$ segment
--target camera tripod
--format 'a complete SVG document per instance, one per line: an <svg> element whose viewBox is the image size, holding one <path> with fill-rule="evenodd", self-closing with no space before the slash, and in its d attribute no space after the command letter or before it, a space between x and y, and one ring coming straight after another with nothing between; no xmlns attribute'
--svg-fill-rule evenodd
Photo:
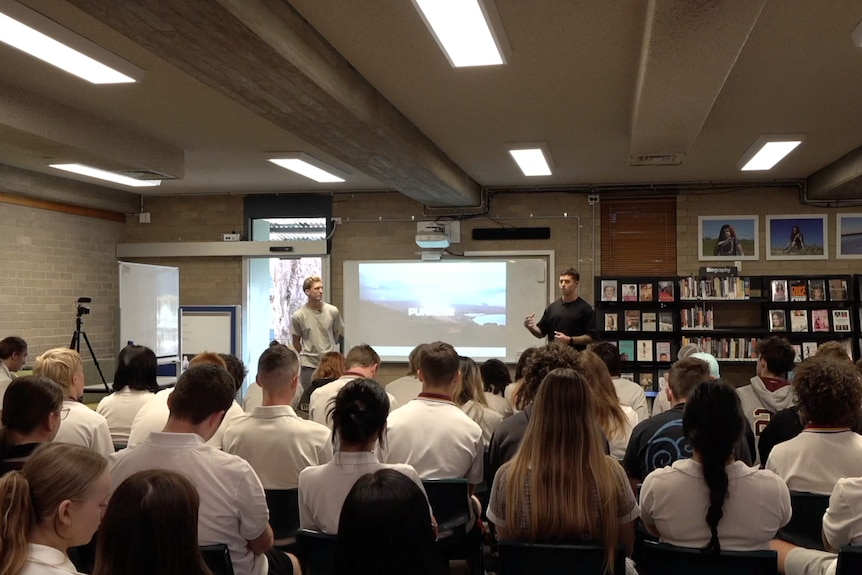
<svg viewBox="0 0 862 575"><path fill-rule="evenodd" d="M76 328L72 336L69 348L77 351L80 356L81 344L81 339L85 342L88 350L105 388L106 392L110 393L110 390L88 337L83 328L84 324L83 319L84 314L89 313L89 309L81 305L79 299L76 317Z"/></svg>

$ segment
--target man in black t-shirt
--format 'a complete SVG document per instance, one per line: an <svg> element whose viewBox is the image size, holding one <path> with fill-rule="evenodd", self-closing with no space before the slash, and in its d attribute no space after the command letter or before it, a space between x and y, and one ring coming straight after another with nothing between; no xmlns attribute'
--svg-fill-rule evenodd
<svg viewBox="0 0 862 575"><path fill-rule="evenodd" d="M588 344L594 341L596 335L595 318L595 312L589 304L579 297L578 291L579 285L579 272L571 267L560 273L559 282L562 297L552 303L547 307L538 323L534 323L535 313L525 317L524 326L537 338L547 337L549 344L554 341L571 346L580 351L584 350Z"/></svg>

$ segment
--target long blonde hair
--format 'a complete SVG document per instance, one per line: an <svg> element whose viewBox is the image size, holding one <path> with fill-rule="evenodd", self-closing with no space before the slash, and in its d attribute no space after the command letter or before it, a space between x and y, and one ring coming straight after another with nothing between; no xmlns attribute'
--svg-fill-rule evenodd
<svg viewBox="0 0 862 575"><path fill-rule="evenodd" d="M587 350L580 353L580 360L587 380L593 393L599 423L608 438L623 436L626 428L629 424L628 419L622 409L609 372L605 363L596 353Z"/></svg>
<svg viewBox="0 0 862 575"><path fill-rule="evenodd" d="M20 571L27 557L28 538L33 527L51 522L54 533L59 533L57 510L63 501L83 498L96 481L107 470L107 460L101 455L81 446L58 443L48 443L39 447L26 463L22 471L12 471L0 478L0 515L4 519L0 528L0 575L15 575Z"/></svg>
<svg viewBox="0 0 862 575"><path fill-rule="evenodd" d="M543 379L534 403L533 411L520 447L509 464L507 498L508 524L514 526L527 524L527 530L516 535L531 542L549 542L594 539L605 546L607 567L612 571L619 527L620 482L613 466L618 464L605 455L603 435L598 423L593 395L583 374L570 368L554 369Z"/></svg>
<svg viewBox="0 0 862 575"><path fill-rule="evenodd" d="M476 404L486 407L488 406L480 371L475 361L468 357L461 356L460 359L461 383L459 391L456 393L455 402L459 407L472 400Z"/></svg>

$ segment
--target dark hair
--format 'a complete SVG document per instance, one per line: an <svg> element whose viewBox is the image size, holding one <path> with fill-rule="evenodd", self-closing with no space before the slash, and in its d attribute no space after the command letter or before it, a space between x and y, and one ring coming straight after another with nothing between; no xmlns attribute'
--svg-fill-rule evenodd
<svg viewBox="0 0 862 575"><path fill-rule="evenodd" d="M434 550L435 536L427 499L422 491L411 479L399 472L391 469L382 469L374 473L368 473L359 478L346 497L341 511L334 555L334 575L350 575L357 573L380 575L399 575L407 573L418 575L429 575L441 572Z"/></svg>
<svg viewBox="0 0 862 575"><path fill-rule="evenodd" d="M777 336L771 336L767 338L759 341L756 345L756 352L765 362L770 373L777 375L783 375L793 368L796 355L794 350L790 343L785 339Z"/></svg>
<svg viewBox="0 0 862 575"><path fill-rule="evenodd" d="M380 358L376 351L369 345L365 344L361 344L351 348L348 353L345 359L345 367L348 368L359 366L368 368L381 362Z"/></svg>
<svg viewBox="0 0 862 575"><path fill-rule="evenodd" d="M268 374L277 370L286 370L291 378L299 372L299 360L296 353L291 349L280 344L274 344L265 349L259 358L257 368L258 373L264 375Z"/></svg>
<svg viewBox="0 0 862 575"><path fill-rule="evenodd" d="M517 409L523 410L534 401L540 385L546 376L552 371L559 368L568 368L583 373L580 364L577 351L570 347L556 343L552 343L537 349L527 366L524 375L524 382L517 391L513 403Z"/></svg>
<svg viewBox="0 0 862 575"><path fill-rule="evenodd" d="M62 408L64 393L63 388L47 377L29 375L16 378L9 385L3 398L0 434L0 452L4 451L8 444L7 429L23 434L30 433L46 420L50 414L58 411Z"/></svg>
<svg viewBox="0 0 862 575"><path fill-rule="evenodd" d="M847 361L845 352L844 359L837 359L827 356L816 355L806 360L796 368L794 378L791 385L797 397L801 416L813 424L829 426L853 426L859 417L862 403L862 379L854 365Z"/></svg>
<svg viewBox="0 0 862 575"><path fill-rule="evenodd" d="M28 346L25 340L16 336L8 336L0 341L0 360L4 360L9 358L15 353L20 353L28 350Z"/></svg>
<svg viewBox="0 0 862 575"><path fill-rule="evenodd" d="M224 368L210 364L199 364L189 368L179 377L175 389L169 396L170 414L172 418L186 420L196 425L202 422L213 414L219 411L227 411L231 406L235 394L234 381L232 377Z"/></svg>
<svg viewBox="0 0 862 575"><path fill-rule="evenodd" d="M389 398L381 385L372 379L358 378L347 383L330 403L328 415L333 425L332 435L334 439L337 435L342 443L361 444L376 436L382 446L384 441L383 436L390 406Z"/></svg>
<svg viewBox="0 0 862 575"><path fill-rule="evenodd" d="M235 391L238 391L242 386L248 371L242 360L232 354L219 353L219 356L224 360L226 368L234 380Z"/></svg>
<svg viewBox="0 0 862 575"><path fill-rule="evenodd" d="M562 276L568 276L572 277L576 281L580 281L580 276L579 271L575 269L570 267L563 270L559 275Z"/></svg>
<svg viewBox="0 0 862 575"><path fill-rule="evenodd" d="M503 395L506 386L512 382L511 376L508 367L500 359L488 359L480 367L480 371L485 391L499 395Z"/></svg>
<svg viewBox="0 0 862 575"><path fill-rule="evenodd" d="M590 346L590 350L596 354L606 365L611 376L618 377L621 372L621 357L618 346L608 342L598 342Z"/></svg>
<svg viewBox="0 0 862 575"><path fill-rule="evenodd" d="M515 381L519 381L523 379L526 368L529 362L538 350L538 347L527 347L520 355L516 367L515 373L514 375Z"/></svg>
<svg viewBox="0 0 862 575"><path fill-rule="evenodd" d="M135 473L122 482L113 493L102 520L98 537L94 575L112 575L120 572L126 575L149 575L157 573L167 575L210 575L198 548L198 525L199 495L193 483L183 475L171 471L154 469Z"/></svg>
<svg viewBox="0 0 862 575"><path fill-rule="evenodd" d="M709 364L704 360L694 357L689 356L676 362L672 365L668 375L668 384L672 391L676 399L681 400L688 398L693 388L704 381L710 379Z"/></svg>
<svg viewBox="0 0 862 575"><path fill-rule="evenodd" d="M455 377L460 367L460 357L452 345L441 341L437 341L429 344L421 355L420 360L420 368L422 372L424 383L434 386L444 386L449 384Z"/></svg>
<svg viewBox="0 0 862 575"><path fill-rule="evenodd" d="M150 348L140 345L129 344L122 349L118 356L112 389L116 392L128 387L135 390L146 390L154 393L159 390L157 379L157 359L155 354Z"/></svg>
<svg viewBox="0 0 862 575"><path fill-rule="evenodd" d="M701 458L703 477L709 489L709 505L706 516L706 521L710 529L711 537L709 543L704 547L704 551L718 553L720 549L717 527L723 515L723 505L728 492L729 481L725 466L734 451L734 446L741 436L747 423L739 397L733 385L722 379L702 381L690 392L683 414L683 428L685 436Z"/></svg>
<svg viewBox="0 0 862 575"><path fill-rule="evenodd" d="M421 357L425 350L428 344L423 342L412 349L408 357L408 371L406 375L412 376L416 376L420 367L420 363Z"/></svg>

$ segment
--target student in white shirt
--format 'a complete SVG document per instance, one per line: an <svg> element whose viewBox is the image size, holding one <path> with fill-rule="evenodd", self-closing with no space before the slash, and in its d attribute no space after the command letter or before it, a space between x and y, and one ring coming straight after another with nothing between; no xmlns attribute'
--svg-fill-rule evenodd
<svg viewBox="0 0 862 575"><path fill-rule="evenodd" d="M478 366L470 357L460 357L461 385L459 390L454 399L456 404L475 422L479 425L482 430L483 444L486 446L490 444L491 437L503 420L503 415L490 407L487 400L490 394L484 393L483 384Z"/></svg>
<svg viewBox="0 0 862 575"><path fill-rule="evenodd" d="M28 347L26 341L19 337L15 336L10 336L0 340L0 406L2 406L3 396L8 386L15 377L14 373L22 369L28 355Z"/></svg>
<svg viewBox="0 0 862 575"><path fill-rule="evenodd" d="M591 345L589 349L599 357L606 365L612 381L619 403L630 408L636 412L638 419L635 423L646 420L649 416L649 409L643 387L627 379L620 377L621 371L621 358L618 346L609 342L599 342Z"/></svg>
<svg viewBox="0 0 862 575"><path fill-rule="evenodd" d="M69 443L86 447L106 457L115 451L106 419L79 401L83 395L85 383L84 371L80 356L77 351L65 348L54 348L37 357L32 374L50 378L63 388L65 397L63 407L69 410L68 415L63 421L54 441L61 443Z"/></svg>
<svg viewBox="0 0 862 575"><path fill-rule="evenodd" d="M513 382L508 368L505 363L498 359L492 358L484 362L480 367L481 376L487 401L490 407L501 414L505 418L509 417L513 412L513 408L511 403L505 396L505 389Z"/></svg>
<svg viewBox="0 0 862 575"><path fill-rule="evenodd" d="M80 446L56 443L43 445L29 460L21 472L11 472L0 478L0 515L3 519L0 531L0 572L18 575L64 575L78 573L66 554L69 548L87 544L98 528L111 491L111 480L104 457Z"/></svg>
<svg viewBox="0 0 862 575"><path fill-rule="evenodd" d="M586 377L594 396L599 425L602 429L609 444L610 455L618 460L623 460L633 429L638 423L638 415L631 407L621 404L618 397L610 374L604 361L596 354L591 351L587 350L579 353L579 357Z"/></svg>
<svg viewBox="0 0 862 575"><path fill-rule="evenodd" d="M120 351L112 385L113 393L105 397L99 402L96 412L105 417L114 444L127 444L133 420L142 406L148 402L159 389L157 382L157 359L154 352L145 346L129 344Z"/></svg>
<svg viewBox="0 0 862 575"><path fill-rule="evenodd" d="M422 343L416 346L410 353L408 357L408 370L405 375L391 382L385 386L386 392L395 397L399 405L403 405L418 396L422 389L422 385L417 376L421 354L427 344Z"/></svg>

